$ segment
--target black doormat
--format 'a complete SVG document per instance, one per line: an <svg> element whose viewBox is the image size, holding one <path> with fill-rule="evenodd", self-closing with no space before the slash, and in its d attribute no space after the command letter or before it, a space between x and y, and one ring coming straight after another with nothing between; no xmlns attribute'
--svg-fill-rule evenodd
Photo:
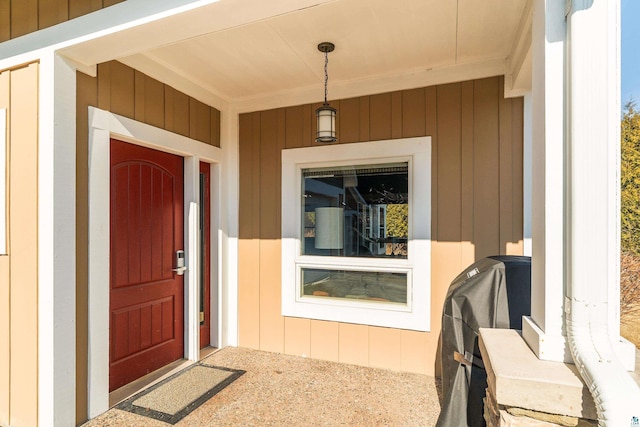
<svg viewBox="0 0 640 427"><path fill-rule="evenodd" d="M169 423L175 424L245 373L245 371L197 363L136 394L116 405L115 408Z"/></svg>

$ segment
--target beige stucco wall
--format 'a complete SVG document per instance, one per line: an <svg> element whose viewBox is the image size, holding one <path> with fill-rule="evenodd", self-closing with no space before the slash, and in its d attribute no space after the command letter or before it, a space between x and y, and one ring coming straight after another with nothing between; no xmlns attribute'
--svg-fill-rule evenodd
<svg viewBox="0 0 640 427"><path fill-rule="evenodd" d="M288 317L281 316L281 196L280 192L281 150L314 145L315 123L314 111L319 105L308 105L244 114L240 118L239 339L241 346L289 354L417 373L434 374L442 306L449 284L457 274L477 259L495 254L522 254L522 134L523 102L521 98L505 99L503 95L503 78L496 77L485 79L336 101L331 103L338 111L338 135L340 143L347 143L421 136L432 136L432 222L431 333Z"/></svg>
<svg viewBox="0 0 640 427"><path fill-rule="evenodd" d="M7 220L8 240L8 255L0 256L0 424L16 426L37 426L38 385L37 380L38 358L38 293L37 289L38 271L37 185L38 145L38 64L31 64L20 68L0 72L0 107L8 110L7 124L8 196Z"/></svg>

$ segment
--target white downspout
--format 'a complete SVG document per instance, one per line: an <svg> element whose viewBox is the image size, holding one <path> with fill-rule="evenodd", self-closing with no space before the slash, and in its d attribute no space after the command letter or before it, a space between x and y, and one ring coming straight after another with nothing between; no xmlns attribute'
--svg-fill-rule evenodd
<svg viewBox="0 0 640 427"><path fill-rule="evenodd" d="M624 368L617 356L614 346L619 337L610 336L609 317L620 319L617 307L609 289L619 287L619 138L620 109L619 90L620 71L619 0L568 0L567 30L568 90L566 105L569 126L567 130L568 154L567 197L566 201L568 216L566 246L568 272L565 305L567 339L575 364L593 396L601 426L623 427L640 425L640 389Z"/></svg>
<svg viewBox="0 0 640 427"><path fill-rule="evenodd" d="M584 300L575 295L566 301L567 313L566 317L567 337L571 353L575 363L592 396L596 406L600 426L640 426L640 389L623 367L614 352L606 323L601 320L607 317L607 303Z"/></svg>

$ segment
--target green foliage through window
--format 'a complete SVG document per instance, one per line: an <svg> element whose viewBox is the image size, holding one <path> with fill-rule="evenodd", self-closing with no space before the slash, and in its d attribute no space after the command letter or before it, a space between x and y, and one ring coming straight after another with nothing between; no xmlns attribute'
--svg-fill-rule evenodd
<svg viewBox="0 0 640 427"><path fill-rule="evenodd" d="M388 237L408 238L408 204L388 204L387 207L386 224Z"/></svg>

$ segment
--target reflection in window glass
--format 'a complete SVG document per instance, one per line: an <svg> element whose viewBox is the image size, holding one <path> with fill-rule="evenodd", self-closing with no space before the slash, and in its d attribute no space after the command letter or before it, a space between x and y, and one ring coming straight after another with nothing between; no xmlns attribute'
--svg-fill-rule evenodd
<svg viewBox="0 0 640 427"><path fill-rule="evenodd" d="M303 226L302 234L304 241L301 254L327 256L407 258L408 224L408 162L396 163L302 169L303 218L301 222Z"/></svg>
<svg viewBox="0 0 640 427"><path fill-rule="evenodd" d="M302 296L341 298L371 302L394 303L407 304L407 274L390 272L372 272L341 270L331 270L302 268Z"/></svg>

